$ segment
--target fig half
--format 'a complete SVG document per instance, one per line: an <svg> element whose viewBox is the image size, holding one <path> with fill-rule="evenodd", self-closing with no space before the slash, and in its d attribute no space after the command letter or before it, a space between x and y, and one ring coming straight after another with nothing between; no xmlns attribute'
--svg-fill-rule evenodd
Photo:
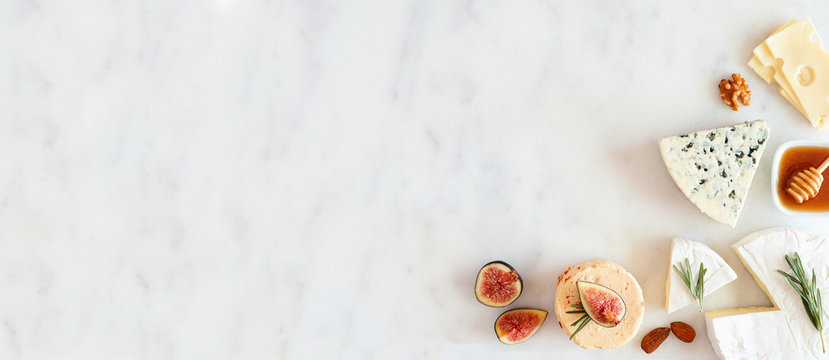
<svg viewBox="0 0 829 360"><path fill-rule="evenodd" d="M540 327L546 318L548 311L537 309L524 308L510 310L503 313L498 317L495 323L495 331L498 338L503 344L514 344L522 342L526 340L534 334Z"/></svg>
<svg viewBox="0 0 829 360"><path fill-rule="evenodd" d="M508 264L502 261L492 261L481 268L477 276L475 287L475 294L478 301L486 306L495 307L504 307L509 305L515 301L521 294L523 286L522 279L514 268Z"/></svg>
<svg viewBox="0 0 829 360"><path fill-rule="evenodd" d="M618 325L624 317L626 312L626 306L623 300L619 294L613 290L605 286L590 282L584 281L578 281L577 286L582 305L585 311L590 318L598 324L604 327L614 327Z"/></svg>

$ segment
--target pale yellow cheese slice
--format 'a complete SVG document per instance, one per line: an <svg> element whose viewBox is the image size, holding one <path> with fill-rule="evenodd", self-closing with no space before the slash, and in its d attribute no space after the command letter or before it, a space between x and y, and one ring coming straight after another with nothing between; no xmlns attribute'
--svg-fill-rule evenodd
<svg viewBox="0 0 829 360"><path fill-rule="evenodd" d="M770 84L775 74L774 61L764 41L753 50L753 55L748 64L763 80ZM770 37L791 25L799 22L795 19L791 19L791 20L775 29L769 36ZM764 61L760 61L762 57Z"/></svg>
<svg viewBox="0 0 829 360"><path fill-rule="evenodd" d="M783 75L780 69L781 63L775 60L768 47L765 41L754 49L753 55L748 64L748 66L754 70L763 80L770 84L773 80L780 85L779 93L806 117L807 116L795 94L793 92L788 80ZM792 25L799 22L793 19L777 28L769 37L770 38Z"/></svg>
<svg viewBox="0 0 829 360"><path fill-rule="evenodd" d="M779 69L775 70L774 66L767 66L761 63L755 55L748 64L755 72L759 76L768 83L772 83L772 79L780 85L778 92L803 115L808 118L808 116L803 109L799 102L794 95L788 81L782 76L782 72Z"/></svg>
<svg viewBox="0 0 829 360"><path fill-rule="evenodd" d="M753 55L748 64L763 80L770 84L772 79L774 78L774 70L772 60L765 63L758 58L757 53L768 53L767 59L771 58L771 54L769 53L764 41L753 50ZM769 36L770 37L798 21L793 19L775 29ZM766 69L766 67L771 67L773 68Z"/></svg>
<svg viewBox="0 0 829 360"><path fill-rule="evenodd" d="M780 26L773 31L771 35L775 34L788 27L789 26L794 24L798 22L798 20L793 18L786 23Z"/></svg>
<svg viewBox="0 0 829 360"><path fill-rule="evenodd" d="M775 59L767 45L768 40L755 48L754 51L755 57L763 67L763 71L761 75L768 84L771 79L767 79L764 77L771 75L772 79L780 85L789 95L793 95L792 88L787 78L783 74L781 70L782 62ZM797 99L797 96L789 96L793 99ZM796 105L800 105L799 100ZM772 39L774 35L768 39Z"/></svg>
<svg viewBox="0 0 829 360"><path fill-rule="evenodd" d="M765 43L773 56L777 59L782 59L781 73L788 79L793 93L800 103L807 117L813 126L823 131L829 128L829 54L823 48L819 36L810 19L806 19L790 26L769 38Z"/></svg>
<svg viewBox="0 0 829 360"><path fill-rule="evenodd" d="M771 84L774 80L775 71L772 65L768 65L764 64L760 61L756 55L753 55L747 65L761 78L767 83ZM763 44L759 45L762 46Z"/></svg>
<svg viewBox="0 0 829 360"><path fill-rule="evenodd" d="M797 109L803 116L808 118L808 116L805 111L796 100L791 97L794 96L785 91L785 89L781 87L778 92Z"/></svg>

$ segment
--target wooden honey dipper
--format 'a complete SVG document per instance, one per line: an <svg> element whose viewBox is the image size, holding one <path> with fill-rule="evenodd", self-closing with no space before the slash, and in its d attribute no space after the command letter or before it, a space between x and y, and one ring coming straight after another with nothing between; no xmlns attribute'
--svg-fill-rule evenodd
<svg viewBox="0 0 829 360"><path fill-rule="evenodd" d="M817 169L813 167L799 172L791 178L786 192L799 204L800 204L813 198L817 195L824 179L822 174L829 166L829 158L827 158Z"/></svg>

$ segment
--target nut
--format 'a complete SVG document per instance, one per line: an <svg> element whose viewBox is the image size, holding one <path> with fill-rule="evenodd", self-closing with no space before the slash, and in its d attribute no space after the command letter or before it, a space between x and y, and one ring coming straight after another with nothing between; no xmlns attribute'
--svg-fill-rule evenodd
<svg viewBox="0 0 829 360"><path fill-rule="evenodd" d="M670 325L671 330L676 337L682 341L687 343L691 343L694 339L696 334L694 329L689 325L685 323L681 322L672 322Z"/></svg>
<svg viewBox="0 0 829 360"><path fill-rule="evenodd" d="M643 337L641 344L642 349L648 354L654 352L668 336L670 333L671 329L667 327L661 327L652 330L647 334Z"/></svg>
<svg viewBox="0 0 829 360"><path fill-rule="evenodd" d="M732 73L732 80L722 79L718 86L721 94L721 100L735 111L738 111L740 103L745 106L750 105L750 99L751 91L748 90L748 85L739 73Z"/></svg>

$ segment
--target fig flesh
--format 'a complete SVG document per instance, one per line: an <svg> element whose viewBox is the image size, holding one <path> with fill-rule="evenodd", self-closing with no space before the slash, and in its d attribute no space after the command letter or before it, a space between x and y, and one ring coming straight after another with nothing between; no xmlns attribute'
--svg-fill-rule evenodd
<svg viewBox="0 0 829 360"><path fill-rule="evenodd" d="M603 285L585 281L578 281L577 286L582 305L585 311L590 318L598 324L604 327L614 327L618 325L624 317L626 312L626 306L620 295L615 291Z"/></svg>
<svg viewBox="0 0 829 360"><path fill-rule="evenodd" d="M475 294L478 301L486 306L495 307L504 307L509 305L515 301L521 294L523 287L522 279L514 268L508 264L502 261L493 261L483 266L478 273L475 286Z"/></svg>
<svg viewBox="0 0 829 360"><path fill-rule="evenodd" d="M540 327L546 318L548 312L544 310L525 308L523 309L515 309L504 312L497 319L495 323L495 331L498 338L503 344L514 344L522 342L526 340L534 334Z"/></svg>

